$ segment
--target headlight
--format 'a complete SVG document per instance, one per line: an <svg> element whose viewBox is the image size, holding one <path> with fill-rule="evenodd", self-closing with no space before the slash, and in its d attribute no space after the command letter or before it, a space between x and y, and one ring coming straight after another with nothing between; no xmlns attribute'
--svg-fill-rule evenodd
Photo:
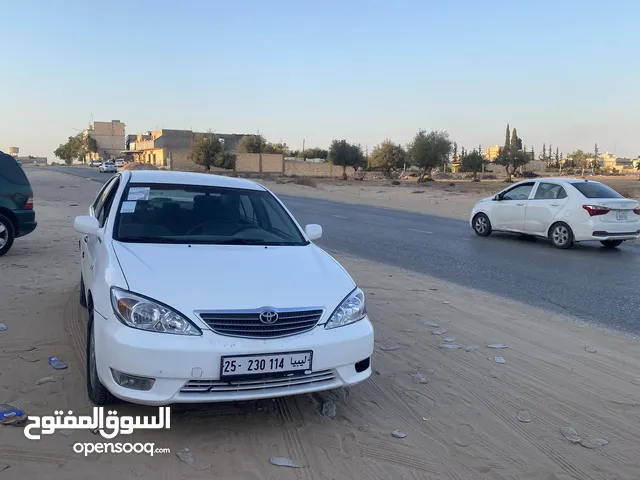
<svg viewBox="0 0 640 480"><path fill-rule="evenodd" d="M170 308L148 299L119 288L112 287L111 292L111 300L114 311L119 320L126 325L133 328L154 332L184 335L202 335L201 330L183 316Z"/></svg>
<svg viewBox="0 0 640 480"><path fill-rule="evenodd" d="M366 316L366 308L364 291L356 287L347 297L334 312L324 327L330 329L354 323L362 319Z"/></svg>

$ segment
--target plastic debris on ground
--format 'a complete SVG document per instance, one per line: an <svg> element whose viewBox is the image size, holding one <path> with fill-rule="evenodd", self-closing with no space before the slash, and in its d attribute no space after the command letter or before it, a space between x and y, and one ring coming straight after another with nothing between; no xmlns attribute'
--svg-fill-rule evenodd
<svg viewBox="0 0 640 480"><path fill-rule="evenodd" d="M423 325L430 327L438 328L440 326L438 323L430 321L423 321Z"/></svg>
<svg viewBox="0 0 640 480"><path fill-rule="evenodd" d="M470 345L465 348L465 350L468 352L472 352L477 350L478 348L478 346L476 345Z"/></svg>
<svg viewBox="0 0 640 480"><path fill-rule="evenodd" d="M560 431L561 431L562 435L568 440L573 443L580 443L581 439L578 434L576 430L570 427L561 427Z"/></svg>
<svg viewBox="0 0 640 480"><path fill-rule="evenodd" d="M397 438L404 438L408 436L409 435L405 432L399 429L398 429L391 432L392 435Z"/></svg>
<svg viewBox="0 0 640 480"><path fill-rule="evenodd" d="M517 416L518 420L523 423L530 423L532 420L531 414L526 410L522 410L518 411Z"/></svg>
<svg viewBox="0 0 640 480"><path fill-rule="evenodd" d="M328 401L329 402L325 402L322 406L322 412L321 410L322 415L327 417L332 418L336 416L336 406L334 402Z"/></svg>
<svg viewBox="0 0 640 480"><path fill-rule="evenodd" d="M497 343L499 344L491 344L487 345L488 348L495 349L503 349L508 347L504 344L501 344Z"/></svg>
<svg viewBox="0 0 640 480"><path fill-rule="evenodd" d="M495 362L500 364L504 364L505 363L505 359L501 356L495 356L494 359Z"/></svg>
<svg viewBox="0 0 640 480"><path fill-rule="evenodd" d="M448 332L446 331L448 330L435 330L431 332L429 332L433 335L442 335Z"/></svg>
<svg viewBox="0 0 640 480"><path fill-rule="evenodd" d="M382 346L381 345L380 350L385 351L392 351L397 350L401 348L401 346L397 345L394 345L390 346Z"/></svg>
<svg viewBox="0 0 640 480"><path fill-rule="evenodd" d="M459 346L455 344L442 344L438 346L440 347L438 348L449 349L459 349Z"/></svg>
<svg viewBox="0 0 640 480"><path fill-rule="evenodd" d="M287 467L294 468L302 468L302 467L296 464L292 459L285 457L273 457L270 459L270 463L277 466Z"/></svg>

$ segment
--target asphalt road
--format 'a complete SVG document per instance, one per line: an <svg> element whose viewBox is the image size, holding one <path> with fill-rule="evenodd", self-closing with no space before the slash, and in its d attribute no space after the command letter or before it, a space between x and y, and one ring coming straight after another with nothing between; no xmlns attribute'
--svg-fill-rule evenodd
<svg viewBox="0 0 640 480"><path fill-rule="evenodd" d="M281 195L281 199L293 213L301 224L318 223L323 226L323 238L317 243L329 251L348 254L432 276L458 284L516 300L557 313L573 316L592 323L640 335L640 297L639 292L640 246L630 244L611 251L601 248L599 243L578 245L568 250L557 250L545 241L509 235L494 234L486 238L476 237L467 222L407 212L307 198ZM85 167L54 167L59 171L105 182L110 176Z"/></svg>

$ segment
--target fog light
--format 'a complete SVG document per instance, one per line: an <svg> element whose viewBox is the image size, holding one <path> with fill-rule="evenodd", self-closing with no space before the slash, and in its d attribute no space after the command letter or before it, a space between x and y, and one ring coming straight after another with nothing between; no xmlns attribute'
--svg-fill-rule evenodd
<svg viewBox="0 0 640 480"><path fill-rule="evenodd" d="M155 383L155 379L130 375L111 369L112 376L115 382L121 387L126 388L137 390L147 391L151 389Z"/></svg>
<svg viewBox="0 0 640 480"><path fill-rule="evenodd" d="M363 360L356 363L355 365L355 369L357 373L360 373L365 371L369 368L370 364L370 357L368 358Z"/></svg>

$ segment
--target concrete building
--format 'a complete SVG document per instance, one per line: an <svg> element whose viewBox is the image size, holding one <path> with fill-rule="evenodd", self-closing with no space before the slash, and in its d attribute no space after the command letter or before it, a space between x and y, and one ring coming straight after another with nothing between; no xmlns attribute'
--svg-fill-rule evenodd
<svg viewBox="0 0 640 480"><path fill-rule="evenodd" d="M96 140L98 147L97 152L91 152L86 159L91 160L100 158L105 159L113 159L118 158L126 146L125 139L125 124L119 120L113 120L109 122L93 122L87 129L83 130L83 137L89 136Z"/></svg>
<svg viewBox="0 0 640 480"><path fill-rule="evenodd" d="M131 154L135 161L147 163L151 163L159 167L171 168L171 157L172 153L184 153L190 151L196 133L190 130L159 129L161 130L148 131L135 137L131 136L127 137L128 148L121 153ZM214 134L224 143L227 150L234 153L240 140L245 134L219 134Z"/></svg>
<svg viewBox="0 0 640 480"><path fill-rule="evenodd" d="M489 161L493 161L498 157L499 153L501 147L498 145L494 145L496 146L488 146L487 151L482 153L483 157L487 160Z"/></svg>

